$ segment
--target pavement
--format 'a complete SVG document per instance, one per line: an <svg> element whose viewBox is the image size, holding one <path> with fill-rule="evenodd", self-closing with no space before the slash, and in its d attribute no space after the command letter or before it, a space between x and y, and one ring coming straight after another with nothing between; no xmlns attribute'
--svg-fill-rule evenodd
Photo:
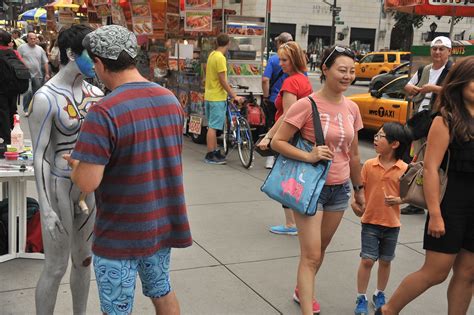
<svg viewBox="0 0 474 315"><path fill-rule="evenodd" d="M251 169L244 169L240 164L236 150L230 154L227 165L221 166L204 164L203 159L206 150L205 146L194 144L186 137L183 156L186 198L194 243L190 248L172 250L171 273L172 286L179 298L182 314L299 314L299 306L291 299L295 287L299 250L297 237L275 235L268 232L270 226L283 223L284 218L281 206L260 192L260 187L268 172L264 167L264 158L257 156ZM318 274L316 288L317 297L321 304L322 314L353 314L356 291L356 274L359 262L360 240L360 220L348 209L329 247L322 267ZM42 270L43 260L16 259L0 264L0 314L35 314L34 294L36 284ZM386 293L390 296L403 277L416 270L423 264L424 258L422 239L425 215L402 216L402 226L390 280ZM431 289L407 306L401 314L447 314L446 292L448 283L446 282ZM72 314L71 294L68 271L61 282L57 298L55 314ZM151 302L141 294L141 281L137 281L136 297L134 308L134 314L154 314ZM96 282L92 275L87 314L100 314ZM375 289L376 270L373 270L368 292L370 296ZM29 195L37 198L35 184L31 181L28 185ZM373 151L366 148L363 153L364 159L373 156ZM469 313L474 314L472 305Z"/></svg>

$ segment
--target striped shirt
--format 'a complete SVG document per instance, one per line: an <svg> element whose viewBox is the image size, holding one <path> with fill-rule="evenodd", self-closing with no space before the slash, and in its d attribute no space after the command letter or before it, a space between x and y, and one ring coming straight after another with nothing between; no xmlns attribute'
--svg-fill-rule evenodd
<svg viewBox="0 0 474 315"><path fill-rule="evenodd" d="M71 158L97 165L105 165L103 179L95 193L97 211L92 249L95 255L113 259L131 259L153 255L159 249L169 247L186 247L192 245L192 240L185 205L182 164L182 139L184 119L182 109L176 97L168 90L154 83L148 82L125 83L89 109Z"/></svg>

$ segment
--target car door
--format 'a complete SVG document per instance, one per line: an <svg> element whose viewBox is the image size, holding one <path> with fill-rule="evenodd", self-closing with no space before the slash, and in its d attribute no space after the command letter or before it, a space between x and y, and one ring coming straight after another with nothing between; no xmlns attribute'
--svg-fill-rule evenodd
<svg viewBox="0 0 474 315"><path fill-rule="evenodd" d="M365 128L372 129L379 129L385 122L399 122L403 124L406 122L407 112L407 102L405 99L405 93L403 89L409 79L406 75L401 77L400 77L393 80L384 86L378 91L379 97L375 97L371 96L364 101L359 103Z"/></svg>
<svg viewBox="0 0 474 315"><path fill-rule="evenodd" d="M368 78L367 73L368 72L374 55L372 54L366 56L361 59L359 64L356 67L356 78Z"/></svg>
<svg viewBox="0 0 474 315"><path fill-rule="evenodd" d="M369 70L367 73L367 77L365 78L371 78L381 73L385 63L385 54L383 53L374 53L373 56L372 61L369 66ZM389 71L384 71L387 72Z"/></svg>

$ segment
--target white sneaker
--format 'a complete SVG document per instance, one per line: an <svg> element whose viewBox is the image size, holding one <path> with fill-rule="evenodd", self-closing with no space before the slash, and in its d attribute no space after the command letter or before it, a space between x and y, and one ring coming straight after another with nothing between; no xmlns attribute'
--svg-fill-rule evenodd
<svg viewBox="0 0 474 315"><path fill-rule="evenodd" d="M266 158L266 162L265 167L267 169L272 169L273 166L275 161L275 157L273 156L269 156Z"/></svg>

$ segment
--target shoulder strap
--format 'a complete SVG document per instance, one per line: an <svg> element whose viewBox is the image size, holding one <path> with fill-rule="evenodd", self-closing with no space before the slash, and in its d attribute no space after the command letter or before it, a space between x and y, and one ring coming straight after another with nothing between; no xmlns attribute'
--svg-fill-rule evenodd
<svg viewBox="0 0 474 315"><path fill-rule="evenodd" d="M324 136L320 119L320 117L316 102L314 100L311 96L308 96L309 99L312 105L313 119L313 124L315 132L316 145L318 146L326 144L325 143Z"/></svg>
<svg viewBox="0 0 474 315"><path fill-rule="evenodd" d="M282 69L280 69L280 71L274 80L271 80L269 88L270 94L272 90L274 85L275 85L282 76L284 73Z"/></svg>

